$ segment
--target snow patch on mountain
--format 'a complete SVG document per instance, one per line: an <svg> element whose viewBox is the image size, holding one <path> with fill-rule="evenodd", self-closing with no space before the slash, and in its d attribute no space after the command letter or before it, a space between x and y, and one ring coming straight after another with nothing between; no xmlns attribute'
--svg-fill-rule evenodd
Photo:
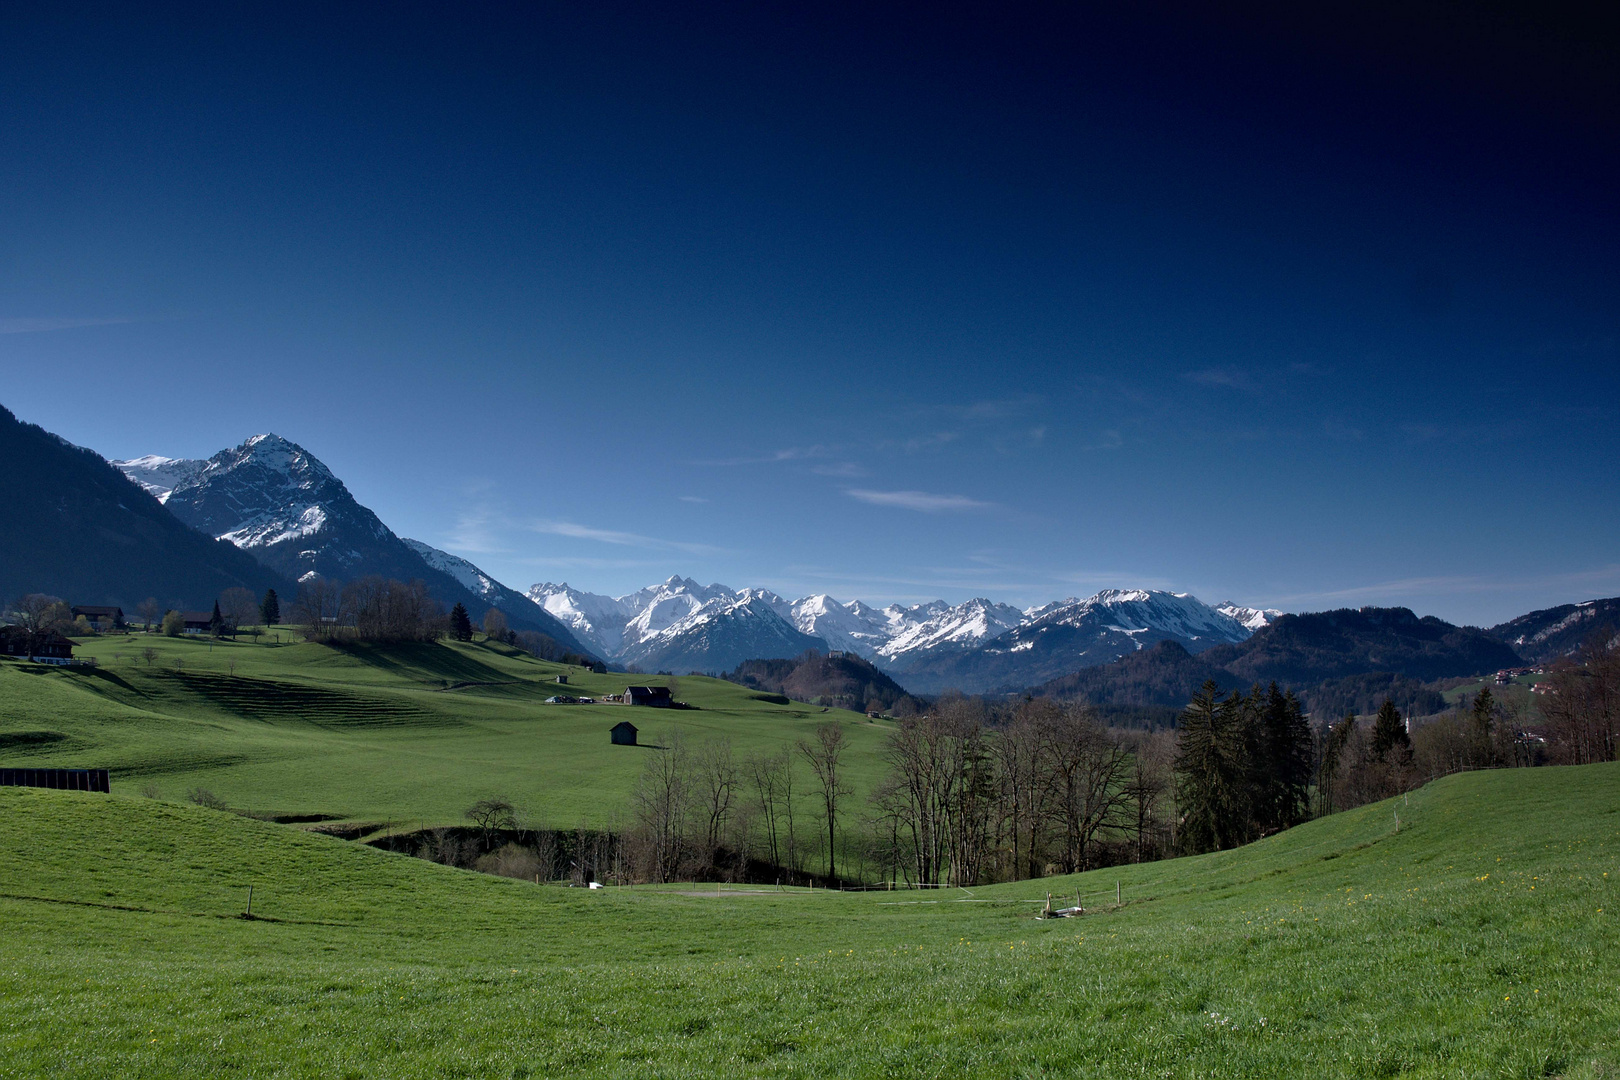
<svg viewBox="0 0 1620 1080"><path fill-rule="evenodd" d="M157 455L147 455L125 460L110 460L110 463L162 503L166 502L175 488L193 482L207 465L208 461L189 459L175 459Z"/></svg>

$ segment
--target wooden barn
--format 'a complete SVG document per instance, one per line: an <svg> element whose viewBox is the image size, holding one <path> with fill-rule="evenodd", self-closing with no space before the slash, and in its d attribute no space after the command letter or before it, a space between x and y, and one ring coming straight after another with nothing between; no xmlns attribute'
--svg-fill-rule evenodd
<svg viewBox="0 0 1620 1080"><path fill-rule="evenodd" d="M614 745L637 745L637 739L638 729L628 721L621 721L611 729L611 740Z"/></svg>
<svg viewBox="0 0 1620 1080"><path fill-rule="evenodd" d="M630 686L625 690L624 703L631 705L639 705L655 707L669 707L672 703L671 693L668 687L658 686Z"/></svg>

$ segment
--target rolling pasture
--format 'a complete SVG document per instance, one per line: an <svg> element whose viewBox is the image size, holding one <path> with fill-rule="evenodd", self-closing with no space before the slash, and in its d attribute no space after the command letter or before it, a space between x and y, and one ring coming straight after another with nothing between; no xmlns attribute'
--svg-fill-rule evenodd
<svg viewBox="0 0 1620 1080"><path fill-rule="evenodd" d="M1614 1076L1620 1064L1620 959L1613 890L1620 875L1620 765L1457 774L1399 799L1322 819L1235 851L1045 881L928 894L698 888L577 890L478 875L196 806L122 796L0 788L0 1075L163 1077L899 1076L1444 1077ZM1079 919L1036 920L1047 890L1081 897L1090 912ZM255 920L238 918L251 884Z"/></svg>
<svg viewBox="0 0 1620 1080"><path fill-rule="evenodd" d="M715 679L682 676L677 696L698 707L687 711L608 705L546 705L552 694L600 697L639 682L666 682L657 676L604 675L536 660L521 651L482 642L381 646L227 642L139 635L88 639L77 651L100 666L64 669L0 660L0 762L21 767L108 767L115 793L136 794L148 788L173 801L205 787L234 807L263 815L369 822L400 828L454 824L475 800L501 796L518 806L530 823L553 828L611 827L627 817L629 793L651 748L612 746L607 732L622 719L637 724L643 744L666 742L677 729L689 741L729 737L736 757L791 745L830 720L846 726L849 778L862 796L882 771L878 753L890 726L847 711L769 702L745 688Z"/></svg>

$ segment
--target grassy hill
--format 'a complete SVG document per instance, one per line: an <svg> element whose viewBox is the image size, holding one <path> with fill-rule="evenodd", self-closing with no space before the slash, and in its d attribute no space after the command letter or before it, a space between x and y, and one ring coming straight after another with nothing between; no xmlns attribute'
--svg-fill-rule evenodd
<svg viewBox="0 0 1620 1080"><path fill-rule="evenodd" d="M308 1077L753 1076L1610 1077L1620 1064L1620 944L1612 882L1620 881L1620 765L1458 774L1399 799L1324 819L1236 851L1041 882L932 894L676 889L570 890L472 874L232 815L139 798L0 788L0 1075ZM1092 912L1079 920L1034 920L1046 889L1082 896ZM250 884L259 921L237 919Z"/></svg>
<svg viewBox="0 0 1620 1080"><path fill-rule="evenodd" d="M627 813L627 797L650 749L610 745L608 729L627 718L642 729L641 742L656 743L677 728L689 740L728 736L738 756L809 737L817 725L833 720L848 726L850 778L861 794L879 778L878 752L889 726L850 712L765 701L755 691L720 680L682 676L677 696L698 707L690 710L544 704L555 693L600 697L657 677L601 674L536 660L519 650L484 643L333 647L316 643L232 642L136 635L92 639L77 654L97 658L100 667L63 669L0 660L0 761L15 767L110 767L114 793L137 794L150 785L166 798L181 799L191 788L207 788L235 807L269 815L323 815L332 819L390 822L400 828L458 822L466 806L492 795L512 800L533 822L554 827L607 826Z"/></svg>

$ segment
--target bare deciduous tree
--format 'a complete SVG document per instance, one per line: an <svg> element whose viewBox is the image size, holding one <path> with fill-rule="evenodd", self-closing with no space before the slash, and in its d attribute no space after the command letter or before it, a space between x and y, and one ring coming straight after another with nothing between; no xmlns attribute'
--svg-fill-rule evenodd
<svg viewBox="0 0 1620 1080"><path fill-rule="evenodd" d="M250 590L240 587L234 587L224 590L219 597L219 605L221 613L232 631L255 623L259 617L259 602Z"/></svg>
<svg viewBox="0 0 1620 1080"><path fill-rule="evenodd" d="M828 835L828 878L836 877L836 857L835 853L837 813L840 800L852 790L843 780L840 771L841 759L846 747L843 730L837 723L826 723L817 728L814 740L798 743L800 752L810 764L817 778Z"/></svg>
<svg viewBox="0 0 1620 1080"><path fill-rule="evenodd" d="M136 610L144 622L146 633L152 633L157 628L157 624L164 612L164 608L155 597L148 597L137 605Z"/></svg>
<svg viewBox="0 0 1620 1080"><path fill-rule="evenodd" d="M702 743L692 756L694 795L704 832L704 856L711 865L717 865L718 856L725 839L727 824L733 812L737 781L737 772L729 739L721 738Z"/></svg>
<svg viewBox="0 0 1620 1080"><path fill-rule="evenodd" d="M632 802L637 825L648 846L648 868L651 879L658 882L673 880L678 873L685 854L685 828L690 802L687 752L681 734L677 731L668 736L668 747L649 753L642 774L632 792Z"/></svg>

